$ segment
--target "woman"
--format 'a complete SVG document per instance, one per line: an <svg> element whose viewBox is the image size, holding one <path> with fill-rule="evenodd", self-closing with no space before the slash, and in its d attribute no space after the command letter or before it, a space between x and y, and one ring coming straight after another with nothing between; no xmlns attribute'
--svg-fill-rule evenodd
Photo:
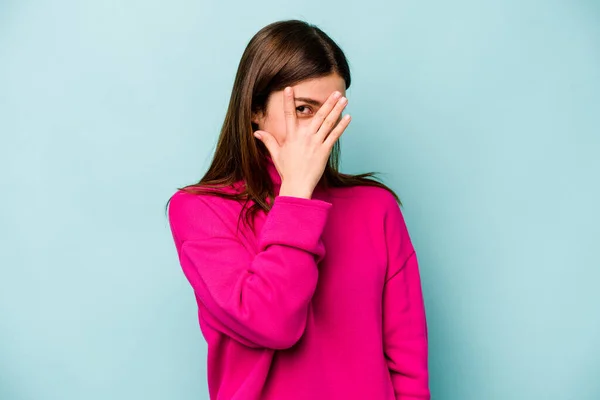
<svg viewBox="0 0 600 400"><path fill-rule="evenodd" d="M347 103L345 92L351 83L348 64L343 52L322 30L299 20L275 22L260 30L249 43L240 62L225 119L210 169L198 183L179 190L170 198L169 219L181 266L196 295L200 327L208 345L208 385L211 399L429 399L426 320L416 255L394 192L368 174L352 175L338 173L339 138L351 120L340 116Z"/></svg>

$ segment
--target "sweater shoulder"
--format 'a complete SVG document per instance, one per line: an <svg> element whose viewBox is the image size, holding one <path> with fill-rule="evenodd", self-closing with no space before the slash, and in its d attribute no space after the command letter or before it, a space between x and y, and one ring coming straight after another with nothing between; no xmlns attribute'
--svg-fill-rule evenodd
<svg viewBox="0 0 600 400"><path fill-rule="evenodd" d="M188 212L193 213L200 212L204 212L208 209L212 209L218 212L219 210L234 207L240 204L237 200L226 198L215 194L201 193L192 193L179 189L170 197L169 204L169 210L172 206L175 209L184 209Z"/></svg>
<svg viewBox="0 0 600 400"><path fill-rule="evenodd" d="M334 197L347 200L364 210L378 213L379 214L384 215L390 212L399 209L399 205L394 196L390 191L384 188L376 186L365 186L361 185L352 187L335 189Z"/></svg>
<svg viewBox="0 0 600 400"><path fill-rule="evenodd" d="M168 215L169 222L174 236L183 240L195 236L222 233L228 232L235 223L242 207L240 202L235 200L209 194L198 194L192 193L182 190L178 190L169 198Z"/></svg>

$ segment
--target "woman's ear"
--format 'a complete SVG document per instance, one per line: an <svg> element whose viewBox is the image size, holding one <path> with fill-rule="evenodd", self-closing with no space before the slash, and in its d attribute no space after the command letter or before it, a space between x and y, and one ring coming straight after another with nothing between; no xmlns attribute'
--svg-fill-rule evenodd
<svg viewBox="0 0 600 400"><path fill-rule="evenodd" d="M251 122L257 125L257 126L260 125L264 117L262 111L258 110L253 112L252 113L251 118Z"/></svg>

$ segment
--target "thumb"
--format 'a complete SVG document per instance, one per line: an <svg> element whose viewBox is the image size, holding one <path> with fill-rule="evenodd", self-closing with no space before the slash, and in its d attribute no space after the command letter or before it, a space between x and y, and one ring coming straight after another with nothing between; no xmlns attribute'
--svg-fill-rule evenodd
<svg viewBox="0 0 600 400"><path fill-rule="evenodd" d="M279 147L278 143L274 136L268 132L260 130L254 131L254 136L262 142L265 146L271 155L272 158L276 153Z"/></svg>

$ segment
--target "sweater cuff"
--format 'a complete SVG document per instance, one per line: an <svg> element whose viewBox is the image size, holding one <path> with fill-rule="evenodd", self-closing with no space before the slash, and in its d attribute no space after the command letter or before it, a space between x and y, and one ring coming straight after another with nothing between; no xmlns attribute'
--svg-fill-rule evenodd
<svg viewBox="0 0 600 400"><path fill-rule="evenodd" d="M324 250L323 245L320 239L324 229L330 209L332 204L323 200L302 198L289 196L277 196L263 226L259 243L260 248L264 250L267 246L275 244L284 245L298 248L312 253L321 257Z"/></svg>

